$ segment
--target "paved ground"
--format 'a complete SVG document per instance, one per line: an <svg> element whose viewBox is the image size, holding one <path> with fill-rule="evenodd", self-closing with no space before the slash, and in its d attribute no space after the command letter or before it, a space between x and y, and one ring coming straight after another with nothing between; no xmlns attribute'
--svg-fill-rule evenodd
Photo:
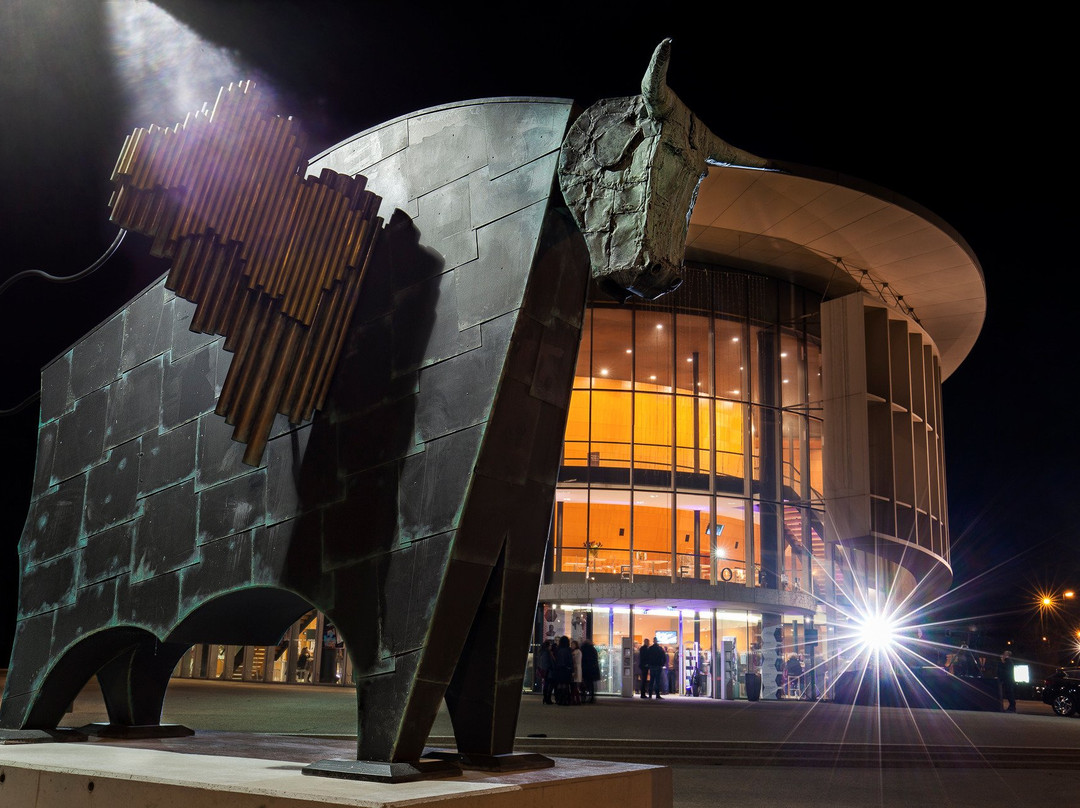
<svg viewBox="0 0 1080 808"><path fill-rule="evenodd" d="M569 707L543 705L538 697L525 696L519 722L519 749L532 749L563 757L594 757L666 764L674 768L675 804L681 808L727 805L868 806L1038 806L1074 804L1080 791L1080 718L1060 718L1039 702L1020 702L1018 714L928 711L790 702L723 702L673 697L661 702L602 698L597 704ZM193 740L161 742L162 748L224 751L244 745L304 759L316 753L325 757L348 755L356 723L353 692L344 689L177 680L170 688L163 719L200 730ZM93 685L82 691L65 723L75 726L107 719L99 692ZM433 727L431 745L452 744L449 718L442 712ZM316 737L282 739L233 733L268 733Z"/></svg>

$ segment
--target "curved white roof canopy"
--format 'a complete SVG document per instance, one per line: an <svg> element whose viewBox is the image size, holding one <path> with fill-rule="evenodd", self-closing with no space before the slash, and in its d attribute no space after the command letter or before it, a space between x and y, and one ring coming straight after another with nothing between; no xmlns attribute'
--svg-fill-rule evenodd
<svg viewBox="0 0 1080 808"><path fill-rule="evenodd" d="M865 270L877 285L887 284L892 295L899 296L938 347L944 379L953 372L969 353L982 327L986 309L986 289L980 264L963 238L941 219L907 199L857 179L792 164L778 163L778 172L712 165L700 188L690 222L686 248L686 260L721 264L782 277L830 298L856 290L856 280Z"/></svg>

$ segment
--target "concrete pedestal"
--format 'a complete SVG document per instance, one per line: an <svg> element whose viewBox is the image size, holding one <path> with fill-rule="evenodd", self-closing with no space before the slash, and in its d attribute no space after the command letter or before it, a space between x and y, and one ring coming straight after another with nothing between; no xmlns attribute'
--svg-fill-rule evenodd
<svg viewBox="0 0 1080 808"><path fill-rule="evenodd" d="M588 808L669 808L672 804L672 771L664 767L558 758L553 767L527 771L497 773L469 770L454 778L390 784L303 776L304 762L169 751L168 747L149 749L101 741L73 744L20 744L0 746L0 804L30 808L82 808L97 805L154 805L163 808L199 808L206 806L237 808L321 808L332 806L425 806L483 808L548 808L553 805Z"/></svg>

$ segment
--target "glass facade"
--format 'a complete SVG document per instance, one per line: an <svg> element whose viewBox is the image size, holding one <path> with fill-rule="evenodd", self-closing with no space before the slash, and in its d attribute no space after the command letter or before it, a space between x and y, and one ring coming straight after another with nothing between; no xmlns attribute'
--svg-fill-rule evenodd
<svg viewBox="0 0 1080 808"><path fill-rule="evenodd" d="M630 580L643 576L728 582L779 589L811 591L819 587L814 569L824 566L822 485L821 356L817 297L776 280L736 272L687 268L683 287L657 302L614 305L594 301L587 312L568 419L554 520L551 571L555 583L565 576Z"/></svg>
<svg viewBox="0 0 1080 808"><path fill-rule="evenodd" d="M667 666L663 671L662 692L686 696L731 699L748 698L746 674L763 674L763 615L753 611L729 608L695 609L670 607L610 606L583 604L541 604L539 635L553 641L564 635L579 642L590 639L597 649L602 673L596 691L603 693L629 695L641 692L640 650L644 639L659 641L667 655ZM819 664L827 657L828 639L812 634L815 625L802 614L775 615L771 624L780 632L779 646L785 659L794 654L806 673L798 682L783 673L775 683L779 698L796 698L824 692L828 676L826 666ZM540 690L540 678L529 664L525 682L526 690Z"/></svg>

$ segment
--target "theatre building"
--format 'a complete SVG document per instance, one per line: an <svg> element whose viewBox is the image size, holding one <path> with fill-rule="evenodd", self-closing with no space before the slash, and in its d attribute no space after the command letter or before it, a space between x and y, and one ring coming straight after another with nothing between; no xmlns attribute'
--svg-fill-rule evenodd
<svg viewBox="0 0 1080 808"><path fill-rule="evenodd" d="M601 653L601 692L631 694L641 640L658 638L669 654L668 691L720 698L747 697L747 672L762 677L762 698L823 694L851 652L844 644L853 620L892 610L910 594L909 606L927 602L951 583L941 384L968 354L984 322L985 288L979 264L964 240L939 218L890 192L834 175L792 166L778 173L714 166L702 185L690 223L684 284L658 301L619 303L592 296L581 343L536 626L536 639L591 639ZM807 673L796 684L780 669L794 653Z"/></svg>
<svg viewBox="0 0 1080 808"><path fill-rule="evenodd" d="M985 288L979 264L965 241L937 216L886 190L817 170L788 165L780 172L713 166L701 187L689 226L683 284L655 302L608 300L598 291L590 299L577 364L533 645L563 636L595 643L601 659L600 693L633 693L637 650L643 638L657 638L669 653L668 691L717 698L747 698L747 673L760 676L762 699L824 694L845 660L844 636L857 616L925 602L951 585L942 384L971 350L984 321ZM314 612L292 627L278 648L195 646L182 662L177 675L350 685L349 662L332 626ZM794 683L780 669L793 654L809 673ZM525 687L534 687L532 658L525 666Z"/></svg>

